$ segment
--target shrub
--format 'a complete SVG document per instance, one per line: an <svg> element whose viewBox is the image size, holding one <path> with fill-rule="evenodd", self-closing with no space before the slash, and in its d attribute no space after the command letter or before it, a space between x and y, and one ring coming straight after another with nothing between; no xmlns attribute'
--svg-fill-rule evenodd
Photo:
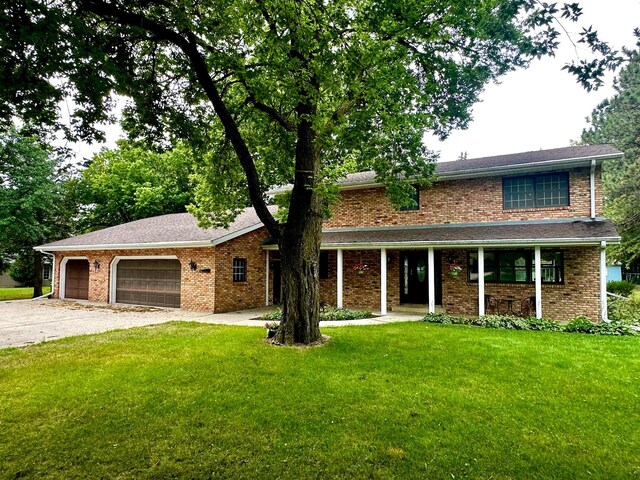
<svg viewBox="0 0 640 480"><path fill-rule="evenodd" d="M323 312L321 312L320 316L320 320L328 321L331 320L350 320L371 318L373 315L370 311L363 311L344 309L340 309L328 308Z"/></svg>
<svg viewBox="0 0 640 480"><path fill-rule="evenodd" d="M548 319L526 318L512 316L490 315L483 317L464 317L454 316L444 313L427 314L422 321L433 323L467 325L472 325L487 328L514 330L531 330L557 332L571 332L604 335L639 335L628 322L616 320L597 324L592 323L587 317L583 316L576 317L563 326L559 322Z"/></svg>
<svg viewBox="0 0 640 480"><path fill-rule="evenodd" d="M570 333L588 333L590 334L595 333L595 324L590 321L587 317L583 316L577 316L571 320L565 325L564 330Z"/></svg>
<svg viewBox="0 0 640 480"><path fill-rule="evenodd" d="M364 319L373 317L372 313L368 311L364 311L345 309L340 309L328 308L324 311L320 312L320 321L329 321L334 320L338 321L349 320ZM274 321L280 321L282 318L282 311L279 309L272 312L268 312L260 317L261 320Z"/></svg>
<svg viewBox="0 0 640 480"><path fill-rule="evenodd" d="M612 321L619 322L629 325L635 325L640 326L640 300L631 298L627 299L619 299L615 298L608 301L608 316Z"/></svg>
<svg viewBox="0 0 640 480"><path fill-rule="evenodd" d="M635 284L627 281L612 281L607 283L607 291L614 294L620 295L625 297L629 297L635 288Z"/></svg>

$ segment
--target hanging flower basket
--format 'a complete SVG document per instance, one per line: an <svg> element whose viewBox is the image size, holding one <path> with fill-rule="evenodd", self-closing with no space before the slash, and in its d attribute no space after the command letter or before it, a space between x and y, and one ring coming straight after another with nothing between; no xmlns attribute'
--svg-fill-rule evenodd
<svg viewBox="0 0 640 480"><path fill-rule="evenodd" d="M354 271L355 271L360 275L364 274L368 269L369 271L369 266L366 264L358 264L353 267Z"/></svg>
<svg viewBox="0 0 640 480"><path fill-rule="evenodd" d="M459 275L459 274L462 270L462 266L456 263L451 263L449 266L450 275L453 277L455 277Z"/></svg>

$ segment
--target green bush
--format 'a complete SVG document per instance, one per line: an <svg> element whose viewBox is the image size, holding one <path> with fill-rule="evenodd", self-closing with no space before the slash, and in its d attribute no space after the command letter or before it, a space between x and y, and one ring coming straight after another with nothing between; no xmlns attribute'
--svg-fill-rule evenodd
<svg viewBox="0 0 640 480"><path fill-rule="evenodd" d="M608 315L610 320L623 323L629 325L633 325L640 326L640 300L634 298L622 299L615 298L608 301Z"/></svg>
<svg viewBox="0 0 640 480"><path fill-rule="evenodd" d="M364 319L373 317L372 313L368 311L364 311L345 309L328 308L321 312L320 313L320 321L340 321L349 320ZM282 311L280 309L267 313L260 317L261 320L272 321L280 321L282 318Z"/></svg>
<svg viewBox="0 0 640 480"><path fill-rule="evenodd" d="M629 297L635 288L635 284L627 281L612 281L607 283L607 291L614 294L620 295L625 297Z"/></svg>
<svg viewBox="0 0 640 480"><path fill-rule="evenodd" d="M424 316L423 321L433 323L465 325L470 325L488 328L514 330L535 330L540 331L580 333L621 336L626 335L638 335L629 322L616 320L594 324L586 316L579 316L571 320L564 326L558 322L548 319L526 318L512 316L490 315L482 317L468 317L454 316L444 313L437 313Z"/></svg>
<svg viewBox="0 0 640 480"><path fill-rule="evenodd" d="M590 334L595 333L595 325L587 317L583 316L577 316L568 322L564 327L564 331L571 333L588 333Z"/></svg>

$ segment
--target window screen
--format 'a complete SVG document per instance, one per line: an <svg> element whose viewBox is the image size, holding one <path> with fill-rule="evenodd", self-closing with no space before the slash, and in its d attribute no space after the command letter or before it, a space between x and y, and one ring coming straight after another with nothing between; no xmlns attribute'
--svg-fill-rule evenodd
<svg viewBox="0 0 640 480"><path fill-rule="evenodd" d="M520 177L503 178L503 209L515 209L556 206L564 206L569 205L569 182L567 173L554 173L556 174L535 175Z"/></svg>

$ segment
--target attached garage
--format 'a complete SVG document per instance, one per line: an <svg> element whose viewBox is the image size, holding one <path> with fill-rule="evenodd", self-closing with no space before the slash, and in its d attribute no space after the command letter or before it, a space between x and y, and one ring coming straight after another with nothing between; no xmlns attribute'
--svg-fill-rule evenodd
<svg viewBox="0 0 640 480"><path fill-rule="evenodd" d="M181 297L181 263L176 259L120 259L116 266L115 303L171 307L179 308Z"/></svg>
<svg viewBox="0 0 640 480"><path fill-rule="evenodd" d="M88 300L89 282L89 262L85 259L71 259L66 262L65 275L65 281L64 298Z"/></svg>

